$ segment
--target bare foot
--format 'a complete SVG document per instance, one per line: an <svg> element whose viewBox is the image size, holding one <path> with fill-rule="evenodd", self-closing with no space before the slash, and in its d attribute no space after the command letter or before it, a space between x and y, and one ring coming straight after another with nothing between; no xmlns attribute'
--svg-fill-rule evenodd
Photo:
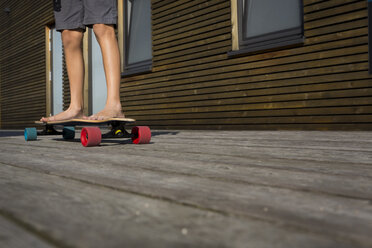
<svg viewBox="0 0 372 248"><path fill-rule="evenodd" d="M111 118L125 118L125 116L122 111L121 106L119 107L114 107L106 106L103 110L95 114L85 118L83 119L94 120L105 120Z"/></svg>
<svg viewBox="0 0 372 248"><path fill-rule="evenodd" d="M84 118L83 111L79 109L74 109L70 108L65 111L53 116L49 117L43 117L39 120L43 122L58 121L67 120L77 118Z"/></svg>

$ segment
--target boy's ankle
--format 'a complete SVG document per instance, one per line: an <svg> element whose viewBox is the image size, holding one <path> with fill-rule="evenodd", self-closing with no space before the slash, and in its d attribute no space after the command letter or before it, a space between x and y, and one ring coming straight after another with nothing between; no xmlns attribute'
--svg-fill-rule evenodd
<svg viewBox="0 0 372 248"><path fill-rule="evenodd" d="M83 107L75 106L69 106L68 110L75 112L83 112Z"/></svg>
<svg viewBox="0 0 372 248"><path fill-rule="evenodd" d="M114 102L110 102L112 103L106 103L105 109L106 108L108 108L114 110L118 110L116 111L120 110L120 111L122 110L122 106L120 102L116 103Z"/></svg>

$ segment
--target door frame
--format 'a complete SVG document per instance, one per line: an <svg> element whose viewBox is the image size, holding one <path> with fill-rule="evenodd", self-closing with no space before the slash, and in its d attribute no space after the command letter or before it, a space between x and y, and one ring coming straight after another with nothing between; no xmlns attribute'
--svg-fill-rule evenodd
<svg viewBox="0 0 372 248"><path fill-rule="evenodd" d="M53 66L52 59L52 29L56 26L52 23L45 26L45 48L46 68L45 72L46 92L46 116L50 116L52 114L53 104L53 93L52 70L52 64ZM91 76L90 78L89 61L89 36L88 32L86 32L83 39L83 53L85 74L84 81L84 90L83 88L84 96L84 115L89 115L91 111L90 112L91 107L90 100L90 82ZM63 92L62 95L63 102L65 102L65 96ZM64 85L66 82L61 83Z"/></svg>

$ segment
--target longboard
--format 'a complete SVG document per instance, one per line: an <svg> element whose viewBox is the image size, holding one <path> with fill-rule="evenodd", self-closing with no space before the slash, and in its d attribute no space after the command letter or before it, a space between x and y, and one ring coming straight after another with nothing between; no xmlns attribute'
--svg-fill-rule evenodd
<svg viewBox="0 0 372 248"><path fill-rule="evenodd" d="M35 121L35 124L43 126L43 131L37 132L36 128L26 128L24 133L26 142L27 141L37 140L37 135L53 135L62 134L64 139L74 139L75 135L75 127L78 126L83 127L81 132L80 139L83 146L98 146L103 138L131 138L133 143L138 144L148 144L151 139L151 132L149 127L145 126L137 126L133 127L131 133L128 133L125 128L126 124L135 122L135 119L125 118L111 118L104 120L71 119L62 121L55 121L47 122ZM102 134L100 128L98 128L104 126L109 126L112 128L108 133ZM59 132L54 128L57 126L63 127L63 131Z"/></svg>
<svg viewBox="0 0 372 248"><path fill-rule="evenodd" d="M42 125L61 126L73 126L98 125L109 125L114 122L118 122L126 124L127 123L133 123L137 120L133 119L127 118L109 118L111 119L100 120L96 120L76 119L72 119L60 121L51 121L49 122L35 121L36 124Z"/></svg>

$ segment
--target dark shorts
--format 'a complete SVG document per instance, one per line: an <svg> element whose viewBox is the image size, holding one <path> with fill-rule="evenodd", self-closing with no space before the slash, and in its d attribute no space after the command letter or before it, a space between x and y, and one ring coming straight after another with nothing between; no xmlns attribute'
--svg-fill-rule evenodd
<svg viewBox="0 0 372 248"><path fill-rule="evenodd" d="M61 31L66 29L70 30L75 29L81 29L85 30L86 26L90 27L94 24L117 24L117 0L54 0L54 13L56 24L56 30Z"/></svg>

